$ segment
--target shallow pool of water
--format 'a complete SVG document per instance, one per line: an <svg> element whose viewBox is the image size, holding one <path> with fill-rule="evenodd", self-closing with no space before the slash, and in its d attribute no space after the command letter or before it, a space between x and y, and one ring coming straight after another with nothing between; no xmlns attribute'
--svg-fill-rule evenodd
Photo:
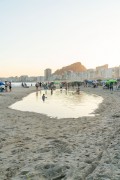
<svg viewBox="0 0 120 180"><path fill-rule="evenodd" d="M52 94L50 90L44 91L43 89L42 91L34 92L23 98L23 100L17 102L10 106L10 108L22 111L36 112L42 114L44 114L50 117L63 118L76 118L84 116L94 116L94 112L98 107L98 105L102 102L103 98L99 96L94 95L90 95L83 92L80 92L80 94L76 94L75 92L71 91L61 90L63 91L58 90L54 90ZM42 99L42 96L44 93L46 97L44 102Z"/></svg>

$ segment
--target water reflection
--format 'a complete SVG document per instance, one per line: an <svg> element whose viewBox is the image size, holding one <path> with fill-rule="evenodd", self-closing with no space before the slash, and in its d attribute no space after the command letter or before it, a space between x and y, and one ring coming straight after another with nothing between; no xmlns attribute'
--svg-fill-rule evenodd
<svg viewBox="0 0 120 180"><path fill-rule="evenodd" d="M38 91L36 91L36 100L38 100Z"/></svg>
<svg viewBox="0 0 120 180"><path fill-rule="evenodd" d="M85 116L92 116L94 115L90 113L93 113L96 108L98 108L99 103L103 102L102 101L102 97L91 95L85 94L87 93L80 92L80 94L75 92L76 91L58 90L43 90L32 93L26 97L21 101L17 102L11 106L9 107L11 108L23 111L27 111L40 113L45 114L51 117L64 118L71 118L71 117L75 118ZM45 95L45 97L44 102L42 98L42 97L44 93ZM36 99L35 97L36 95Z"/></svg>

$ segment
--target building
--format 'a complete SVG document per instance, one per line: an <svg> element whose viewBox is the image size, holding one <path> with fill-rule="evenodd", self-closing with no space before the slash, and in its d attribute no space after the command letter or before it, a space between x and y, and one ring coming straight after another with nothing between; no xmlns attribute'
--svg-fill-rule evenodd
<svg viewBox="0 0 120 180"><path fill-rule="evenodd" d="M28 78L29 80L28 75L23 75L19 77L20 81L23 82L28 82Z"/></svg>
<svg viewBox="0 0 120 180"><path fill-rule="evenodd" d="M106 65L96 67L96 73L95 77L98 79L104 79L106 71L108 70L108 64L104 64Z"/></svg>
<svg viewBox="0 0 120 180"><path fill-rule="evenodd" d="M37 82L43 82L44 80L44 76L38 76L37 78Z"/></svg>
<svg viewBox="0 0 120 180"><path fill-rule="evenodd" d="M45 69L44 72L44 79L45 81L49 81L52 73L52 70L48 68L49 69Z"/></svg>

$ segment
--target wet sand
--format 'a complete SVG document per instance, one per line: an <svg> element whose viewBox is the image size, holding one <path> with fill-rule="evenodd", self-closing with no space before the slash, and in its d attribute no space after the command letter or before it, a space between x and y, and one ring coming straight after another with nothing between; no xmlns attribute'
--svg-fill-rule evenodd
<svg viewBox="0 0 120 180"><path fill-rule="evenodd" d="M61 119L50 118L44 115L30 112L25 112L9 109L8 106L21 99L28 94L35 91L35 87L26 88L22 88L13 88L12 92L0 93L0 180L111 180L120 180L120 91L111 93L109 90L103 90L102 87L96 88L81 88L86 92L102 96L104 100L95 113L98 114L94 117L89 117Z"/></svg>

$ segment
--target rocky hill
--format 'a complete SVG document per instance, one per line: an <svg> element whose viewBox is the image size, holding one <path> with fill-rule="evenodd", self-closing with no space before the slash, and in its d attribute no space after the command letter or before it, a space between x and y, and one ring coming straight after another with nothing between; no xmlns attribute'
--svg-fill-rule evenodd
<svg viewBox="0 0 120 180"><path fill-rule="evenodd" d="M74 63L70 65L63 67L62 68L55 71L54 74L59 75L61 75L66 71L81 72L83 72L87 70L85 66L84 66L79 62L75 62L77 63Z"/></svg>

